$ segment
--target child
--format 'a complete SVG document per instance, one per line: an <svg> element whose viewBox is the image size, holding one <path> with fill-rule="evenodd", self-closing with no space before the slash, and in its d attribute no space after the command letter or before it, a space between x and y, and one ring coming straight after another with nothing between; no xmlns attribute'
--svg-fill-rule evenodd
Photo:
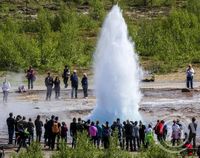
<svg viewBox="0 0 200 158"><path fill-rule="evenodd" d="M61 131L61 139L65 141L67 144L67 134L68 130L67 126L65 122L62 122Z"/></svg>
<svg viewBox="0 0 200 158"><path fill-rule="evenodd" d="M22 83L20 86L19 84L18 91L20 93L26 92L26 91L25 87Z"/></svg>

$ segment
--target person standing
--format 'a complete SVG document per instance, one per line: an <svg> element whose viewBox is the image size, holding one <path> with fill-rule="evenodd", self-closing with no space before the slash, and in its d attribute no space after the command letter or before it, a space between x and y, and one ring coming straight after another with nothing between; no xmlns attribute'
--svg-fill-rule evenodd
<svg viewBox="0 0 200 158"><path fill-rule="evenodd" d="M70 75L70 71L67 65L66 65L62 75L64 84L65 86L66 89L68 85L68 80Z"/></svg>
<svg viewBox="0 0 200 158"><path fill-rule="evenodd" d="M52 115L50 120L46 123L46 128L45 126L46 134L48 139L48 143L49 149L50 149L52 145L52 141L53 135L52 128L55 118L55 117L56 116Z"/></svg>
<svg viewBox="0 0 200 158"><path fill-rule="evenodd" d="M82 118L78 118L77 127L77 131L80 133L82 133L84 129L84 125L81 119Z"/></svg>
<svg viewBox="0 0 200 158"><path fill-rule="evenodd" d="M28 121L27 123L26 118L27 117L23 116L21 122L20 120L20 124L24 127L22 128L27 129L27 127Z"/></svg>
<svg viewBox="0 0 200 158"><path fill-rule="evenodd" d="M15 120L15 145L18 144L19 131L19 127L21 119L21 116L19 115L18 114Z"/></svg>
<svg viewBox="0 0 200 158"><path fill-rule="evenodd" d="M5 122L7 122L8 130L9 140L8 144L13 144L13 138L15 126L15 119L13 117L13 113L10 113L8 119L7 117L7 121Z"/></svg>
<svg viewBox="0 0 200 158"><path fill-rule="evenodd" d="M30 144L34 139L34 125L31 118L29 118L29 120L27 124L27 129L29 133L29 139L28 137L29 146Z"/></svg>
<svg viewBox="0 0 200 158"><path fill-rule="evenodd" d="M176 141L177 143L177 147L179 143L180 142L178 142L180 138L179 139L180 133L180 128L177 124L175 120L173 121L172 130L172 145L175 146Z"/></svg>
<svg viewBox="0 0 200 158"><path fill-rule="evenodd" d="M77 98L78 82L78 79L77 72L75 69L74 71L70 78L71 82L72 91L71 92L71 98L73 98L75 92L75 98Z"/></svg>
<svg viewBox="0 0 200 158"><path fill-rule="evenodd" d="M95 145L97 134L98 130L94 123L95 122L92 122L89 128L89 133L91 140L94 144Z"/></svg>
<svg viewBox="0 0 200 158"><path fill-rule="evenodd" d="M148 146L152 144L154 141L154 137L153 130L151 124L149 124L147 128L146 130L145 128L145 147L148 148Z"/></svg>
<svg viewBox="0 0 200 158"><path fill-rule="evenodd" d="M146 129L145 124L144 126L141 120L139 123L139 132L140 144L144 144L142 145L145 146L145 131Z"/></svg>
<svg viewBox="0 0 200 158"><path fill-rule="evenodd" d="M70 135L72 138L72 148L75 148L76 147L77 133L77 125L76 118L73 118L73 120L71 124L70 125Z"/></svg>
<svg viewBox="0 0 200 158"><path fill-rule="evenodd" d="M110 146L110 142L111 130L109 126L109 122L107 121L105 125L102 125L102 138L104 149L108 149Z"/></svg>
<svg viewBox="0 0 200 158"><path fill-rule="evenodd" d="M17 152L19 152L21 148L21 147L25 147L27 150L27 145L26 140L29 136L29 134L26 128L25 130L21 124L20 124L18 128L19 132L18 130L19 134L18 132L18 136L17 140L18 138L18 143L19 145L16 151Z"/></svg>
<svg viewBox="0 0 200 158"><path fill-rule="evenodd" d="M133 126L131 125L129 120L127 120L125 127L124 125L126 140L126 149L128 152L129 148L130 146L130 150L133 151L132 136Z"/></svg>
<svg viewBox="0 0 200 158"><path fill-rule="evenodd" d="M36 135L36 141L40 142L41 141L42 131L43 123L40 119L40 115L38 115L35 121Z"/></svg>
<svg viewBox="0 0 200 158"><path fill-rule="evenodd" d="M84 73L82 78L82 82L81 80L83 90L84 98L87 98L88 96L88 91L87 93L88 89L88 80L87 75L88 74Z"/></svg>
<svg viewBox="0 0 200 158"><path fill-rule="evenodd" d="M49 134L48 136L49 133L47 124L49 120L47 119L46 118L44 125L44 147L48 146L48 140Z"/></svg>
<svg viewBox="0 0 200 158"><path fill-rule="evenodd" d="M45 79L45 84L47 88L46 100L51 100L51 96L53 84L53 78L50 76L50 72L48 72L48 75Z"/></svg>
<svg viewBox="0 0 200 158"><path fill-rule="evenodd" d="M187 69L186 72L186 78L187 82L186 85L187 83L187 88L189 88L193 89L193 79L194 73L194 69L193 69L191 64L189 64Z"/></svg>
<svg viewBox="0 0 200 158"><path fill-rule="evenodd" d="M123 135L123 130L122 132L123 127L121 123L119 118L117 118L116 122L116 126L118 133L118 138L120 145L121 148L123 148L122 143L123 145L122 141L123 137L122 139Z"/></svg>
<svg viewBox="0 0 200 158"><path fill-rule="evenodd" d="M33 89L33 82L34 82L36 78L35 77L35 73L32 67L33 66L29 66L29 68L26 73L26 77L28 80L28 89Z"/></svg>
<svg viewBox="0 0 200 158"><path fill-rule="evenodd" d="M99 149L101 140L102 140L102 129L99 124L99 121L96 121L97 134L96 139L96 144L98 149Z"/></svg>
<svg viewBox="0 0 200 158"><path fill-rule="evenodd" d="M54 81L54 85L55 95L55 99L59 99L60 97L60 81L58 76L57 75Z"/></svg>
<svg viewBox="0 0 200 158"><path fill-rule="evenodd" d="M67 142L67 134L68 130L67 126L65 122L62 122L61 131L61 138L66 144Z"/></svg>
<svg viewBox="0 0 200 158"><path fill-rule="evenodd" d="M163 134L164 124L164 120L161 120L159 124L158 125L158 141L163 141Z"/></svg>
<svg viewBox="0 0 200 158"><path fill-rule="evenodd" d="M159 128L160 120L157 120L157 122L154 128L152 129L154 130L156 135L157 135L157 140L159 140L159 132L160 132Z"/></svg>
<svg viewBox="0 0 200 158"><path fill-rule="evenodd" d="M54 150L55 144L56 138L57 140L57 149L59 149L59 142L61 129L61 125L58 121L59 118L57 117L55 117L55 119L53 123L52 130L52 140L51 149Z"/></svg>
<svg viewBox="0 0 200 158"><path fill-rule="evenodd" d="M189 140L188 140L190 144L192 140L193 142L193 148L196 148L196 137L197 127L197 123L195 122L196 120L193 116L192 121L189 125L188 127L189 131Z"/></svg>
<svg viewBox="0 0 200 158"><path fill-rule="evenodd" d="M168 128L166 123L165 122L163 129L163 140L166 141L167 136L168 132ZM181 138L181 137L180 136L180 138Z"/></svg>
<svg viewBox="0 0 200 158"><path fill-rule="evenodd" d="M133 134L132 132L133 136L133 143L134 151L136 151L136 142L137 144L137 148L139 151L140 145L139 134L139 130L138 123L136 120L133 126Z"/></svg>
<svg viewBox="0 0 200 158"><path fill-rule="evenodd" d="M10 82L9 84L9 80L8 82L6 78L5 79L2 86L3 96L3 102L7 102L8 98L8 94L11 87Z"/></svg>

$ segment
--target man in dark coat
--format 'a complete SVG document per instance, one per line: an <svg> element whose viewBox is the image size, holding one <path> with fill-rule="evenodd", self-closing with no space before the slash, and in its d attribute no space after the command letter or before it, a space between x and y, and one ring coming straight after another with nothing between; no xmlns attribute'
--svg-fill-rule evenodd
<svg viewBox="0 0 200 158"><path fill-rule="evenodd" d="M85 72L83 75L82 81L81 81L84 95L84 98L87 98L88 96L88 91L87 93L88 89L88 80L87 75Z"/></svg>
<svg viewBox="0 0 200 158"><path fill-rule="evenodd" d="M42 131L43 123L40 119L40 115L38 115L35 121L36 135L36 141L40 142L41 141Z"/></svg>
<svg viewBox="0 0 200 158"><path fill-rule="evenodd" d="M143 144L144 147L145 144L145 128L146 130L145 124L144 126L141 120L139 123L139 134L140 144Z"/></svg>
<svg viewBox="0 0 200 158"><path fill-rule="evenodd" d="M72 138L72 148L75 148L76 147L77 133L77 125L76 118L73 118L73 121L70 125L70 134Z"/></svg>
<svg viewBox="0 0 200 158"><path fill-rule="evenodd" d="M64 70L63 71L63 75L62 73L63 80L65 87L66 89L68 85L68 79L70 75L70 71L67 65L66 65Z"/></svg>
<svg viewBox="0 0 200 158"><path fill-rule="evenodd" d="M188 126L189 132L189 139L188 140L190 144L193 140L193 148L196 148L196 139L197 127L197 123L195 122L196 120L193 116L192 121Z"/></svg>
<svg viewBox="0 0 200 158"><path fill-rule="evenodd" d="M34 139L34 125L31 118L29 118L29 120L27 124L27 129L29 133L29 137L28 142L29 140L29 146L30 144Z"/></svg>
<svg viewBox="0 0 200 158"><path fill-rule="evenodd" d="M47 88L46 100L51 100L51 96L53 84L53 78L50 76L50 72L48 72L48 75L45 79L45 84Z"/></svg>
<svg viewBox="0 0 200 158"><path fill-rule="evenodd" d="M126 150L129 150L129 146L130 146L130 150L133 151L132 136L133 127L130 123L128 119L124 127L125 131L126 141Z"/></svg>
<svg viewBox="0 0 200 158"><path fill-rule="evenodd" d="M72 91L71 92L71 98L73 98L75 92L75 98L77 98L78 82L78 79L77 72L75 69L74 71L70 78L71 82Z"/></svg>
<svg viewBox="0 0 200 158"><path fill-rule="evenodd" d="M28 80L28 89L31 89L29 88L33 89L33 83L35 80L35 74L33 69L32 66L29 66L29 70L28 68L26 76Z"/></svg>
<svg viewBox="0 0 200 158"><path fill-rule="evenodd" d="M13 142L13 138L15 126L15 119L13 117L13 113L10 113L8 118L7 119L8 132L9 136L9 140L8 144L12 144Z"/></svg>
<svg viewBox="0 0 200 158"><path fill-rule="evenodd" d="M53 135L52 128L55 118L55 117L56 116L52 115L50 120L46 123L46 129L45 127L47 137L48 139L48 143L49 149L50 149L52 145L52 140L53 142L52 138L53 140Z"/></svg>

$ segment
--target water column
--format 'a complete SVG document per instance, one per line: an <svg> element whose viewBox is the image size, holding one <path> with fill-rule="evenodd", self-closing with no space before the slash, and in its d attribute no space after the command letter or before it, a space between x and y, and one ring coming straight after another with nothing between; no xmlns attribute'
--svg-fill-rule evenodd
<svg viewBox="0 0 200 158"><path fill-rule="evenodd" d="M120 8L116 4L112 9L107 16L103 25L99 39L97 44L96 51L94 57L94 80L95 94L97 99L95 108L90 115L89 118L93 120L107 121L111 122L117 118L124 120L128 119L131 120L140 120L141 118L138 109L139 103L141 99L141 94L139 89L140 75L141 70L138 63L138 57L134 50L134 46L133 41L130 40L128 33L127 26L121 12Z"/></svg>

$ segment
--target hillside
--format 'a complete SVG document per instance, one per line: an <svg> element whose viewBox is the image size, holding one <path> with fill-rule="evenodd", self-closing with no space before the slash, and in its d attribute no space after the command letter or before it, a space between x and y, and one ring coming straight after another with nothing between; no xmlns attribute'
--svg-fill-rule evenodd
<svg viewBox="0 0 200 158"><path fill-rule="evenodd" d="M30 64L42 70L51 69L57 71L63 68L65 64L78 68L90 68L98 34L102 25L103 20L107 13L115 2L115 0L24 0L0 0L0 54L1 58L0 66L1 70L15 70L23 69ZM199 65L200 61L200 0L120 0L118 3L123 10L124 16L128 25L130 35L135 43L137 52L140 58L141 63L145 69L157 73L164 73L174 71L185 66L188 63Z"/></svg>

